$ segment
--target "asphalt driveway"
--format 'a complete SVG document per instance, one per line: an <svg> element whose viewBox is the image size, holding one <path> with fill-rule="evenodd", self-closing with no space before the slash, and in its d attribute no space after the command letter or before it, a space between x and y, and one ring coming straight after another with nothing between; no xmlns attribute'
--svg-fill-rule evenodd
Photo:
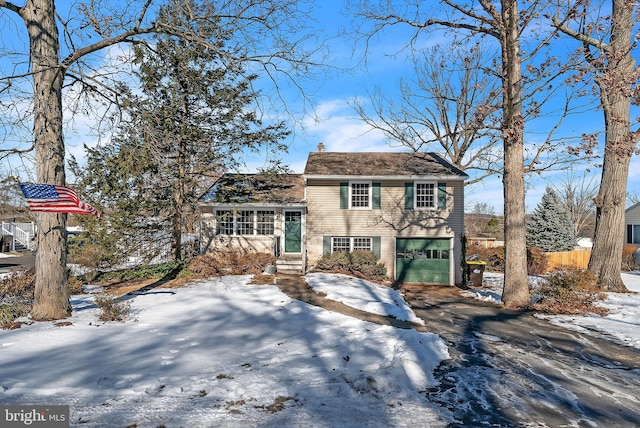
<svg viewBox="0 0 640 428"><path fill-rule="evenodd" d="M449 409L456 419L456 427L640 427L640 351L616 342L613 338L585 335L556 326L534 316L533 312L507 310L497 305L462 296L456 287L425 287L405 290L405 299L412 307L417 316L426 321L426 330L437 334L448 343L451 359L442 362L435 374L441 385L426 393L430 400ZM278 277L278 285L290 297L373 322L404 328L418 328L414 325L385 317L373 316L325 299L316 293L298 277Z"/></svg>
<svg viewBox="0 0 640 428"><path fill-rule="evenodd" d="M26 252L16 256L8 257L4 257L0 258L0 273L10 272L14 270L27 269L27 270L33 268L35 264L35 256L30 252Z"/></svg>
<svg viewBox="0 0 640 428"><path fill-rule="evenodd" d="M429 393L430 399L450 409L460 422L456 426L475 427L479 426L618 427L640 427L640 351L616 342L613 338L585 335L556 326L534 316L534 312L507 310L497 305L462 296L457 288L430 287L406 291L405 298L417 315L426 321L428 330L437 334L447 342L452 359L444 362L436 371L441 385Z"/></svg>

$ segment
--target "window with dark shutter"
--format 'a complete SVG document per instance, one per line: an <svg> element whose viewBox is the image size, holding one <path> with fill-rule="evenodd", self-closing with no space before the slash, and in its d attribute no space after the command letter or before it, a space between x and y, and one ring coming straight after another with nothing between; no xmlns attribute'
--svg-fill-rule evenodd
<svg viewBox="0 0 640 428"><path fill-rule="evenodd" d="M348 202L349 194L349 184L345 182L341 182L343 183L340 183L340 209L348 209L349 205L349 200Z"/></svg>
<svg viewBox="0 0 640 428"><path fill-rule="evenodd" d="M381 183L374 183L376 182L372 183L372 208L375 209L381 209Z"/></svg>
<svg viewBox="0 0 640 428"><path fill-rule="evenodd" d="M413 210L414 208L414 183L412 182L406 182L405 185L405 209L408 210Z"/></svg>
<svg viewBox="0 0 640 428"><path fill-rule="evenodd" d="M446 209L447 193L446 187L446 183L444 182L438 182L438 202L437 209L442 210Z"/></svg>

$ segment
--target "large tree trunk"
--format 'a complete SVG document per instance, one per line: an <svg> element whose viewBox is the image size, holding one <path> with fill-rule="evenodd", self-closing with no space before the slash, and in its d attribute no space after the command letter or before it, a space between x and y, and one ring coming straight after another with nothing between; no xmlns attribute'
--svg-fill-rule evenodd
<svg viewBox="0 0 640 428"><path fill-rule="evenodd" d="M601 183L596 201L596 224L592 253L587 269L598 276L598 287L605 291L628 292L621 278L622 251L624 240L625 206L626 196L626 186L630 160L630 156L619 156L610 154L604 158Z"/></svg>
<svg viewBox="0 0 640 428"><path fill-rule="evenodd" d="M623 292L627 290L621 278L622 251L624 235L626 188L630 163L637 137L630 129L630 89L635 83L635 62L631 56L632 42L632 26L634 2L617 0L612 3L610 49L607 53L607 63L601 67L602 73L597 78L605 121L605 149L600 188L596 200L597 214L593 250L588 269L597 275L599 287L604 290Z"/></svg>
<svg viewBox="0 0 640 428"><path fill-rule="evenodd" d="M505 273L502 299L506 307L519 308L529 306L531 302L527 278L526 253L526 244L524 166L523 139L524 123L522 115L521 82L521 58L520 54L517 0L502 0L502 24L501 39L503 71L503 91L504 105L503 109L504 169L503 183L504 189L505 246Z"/></svg>
<svg viewBox="0 0 640 428"><path fill-rule="evenodd" d="M34 84L34 139L36 151L37 175L37 182L60 185L65 185L64 158L65 154L62 133L62 86L64 71L59 65L59 37L55 20L55 8L53 0L29 0L20 13L28 29ZM61 319L71 315L66 268L66 214L41 213L36 216L37 224L37 251L35 267L35 297L31 315L35 320Z"/></svg>

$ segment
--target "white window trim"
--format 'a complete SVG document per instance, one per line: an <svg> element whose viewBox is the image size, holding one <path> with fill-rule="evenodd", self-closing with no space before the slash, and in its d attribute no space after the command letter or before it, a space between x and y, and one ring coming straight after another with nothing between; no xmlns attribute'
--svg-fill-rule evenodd
<svg viewBox="0 0 640 428"><path fill-rule="evenodd" d="M223 236L233 236L236 231L236 226L235 215L234 210L230 209L223 209L217 210L217 208L214 212L214 217L215 223L214 228L216 235ZM233 234L231 235L225 233L221 233L221 218L228 213L230 213L232 217L232 230Z"/></svg>
<svg viewBox="0 0 640 428"><path fill-rule="evenodd" d="M373 186L371 180L350 180L348 184L349 191L348 194L348 206L350 210L372 210L373 201L372 194L372 190ZM368 184L368 207L353 207L352 204L353 199L352 190L352 184Z"/></svg>
<svg viewBox="0 0 640 428"><path fill-rule="evenodd" d="M438 204L438 185L436 181L426 180L419 181L414 181L414 186L413 205L415 210L422 210L433 211L437 210ZM418 199L418 184L432 184L434 189L433 206L429 207L418 207L417 203Z"/></svg>
<svg viewBox="0 0 640 428"><path fill-rule="evenodd" d="M234 231L236 235L241 236L252 236L256 235L256 210L237 210L234 219L234 224L235 228ZM246 212L250 213L251 217L251 221L243 224L247 225L252 229L250 234L246 233L240 234L238 232L243 222L240 221L242 213L246 213Z"/></svg>
<svg viewBox="0 0 640 428"><path fill-rule="evenodd" d="M274 237L277 231L276 225L277 219L277 211L272 209L239 209L216 209L214 212L214 218L215 222L214 229L216 231L216 235L222 236L241 237L239 236L248 237ZM258 227L257 212L260 211L272 211L274 215L273 223L274 221L274 234L268 235L258 234L257 225ZM253 223L252 234L238 234L238 215L244 211L251 211L253 214ZM220 213L227 213L227 211L231 213L233 221L232 234L224 234L218 233Z"/></svg>
<svg viewBox="0 0 640 428"><path fill-rule="evenodd" d="M373 237L367 236L357 236L353 237L343 236L332 236L331 239L331 253L334 253L334 246L335 248L334 240L337 239L349 239L349 252L355 251L354 250L354 239L359 239L363 238L371 240L370 241L370 249L366 251L373 251Z"/></svg>
<svg viewBox="0 0 640 428"><path fill-rule="evenodd" d="M255 209L254 212L254 236L275 236L276 232L277 211L272 209ZM271 234L264 234L258 233L258 224L269 224L265 222L259 223L258 218L258 212L268 212L273 213L272 225L273 233Z"/></svg>

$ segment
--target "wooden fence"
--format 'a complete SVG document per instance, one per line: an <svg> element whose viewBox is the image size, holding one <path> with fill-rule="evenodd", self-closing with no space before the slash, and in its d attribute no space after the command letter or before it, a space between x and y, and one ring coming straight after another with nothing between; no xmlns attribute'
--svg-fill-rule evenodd
<svg viewBox="0 0 640 428"><path fill-rule="evenodd" d="M574 265L578 267L586 269L588 265L589 259L591 254L591 250L572 250L574 251L560 252L550 252L545 254L548 256L548 270L552 270L561 265Z"/></svg>

